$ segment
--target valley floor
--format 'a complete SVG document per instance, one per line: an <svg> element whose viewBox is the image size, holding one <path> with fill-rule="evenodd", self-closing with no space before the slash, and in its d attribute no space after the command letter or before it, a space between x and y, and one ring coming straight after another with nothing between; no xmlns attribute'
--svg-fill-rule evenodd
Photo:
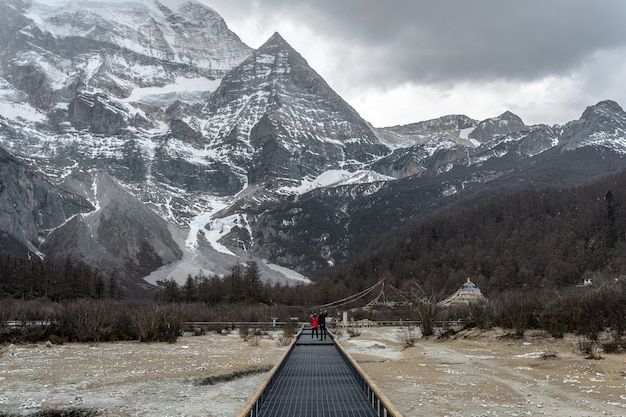
<svg viewBox="0 0 626 417"><path fill-rule="evenodd" d="M522 340L507 339L500 330L482 331L466 330L447 340L421 339L412 347L402 348L403 330L396 328L364 328L358 337L340 336L341 343L404 416L626 416L626 355L604 354L600 360L585 359L577 348L578 339L570 336L560 340L529 332ZM28 415L48 409L73 408L97 410L99 416L235 416L265 378L265 373L287 349L278 343L279 333L270 333L259 340L256 346L242 340L236 333L221 335L212 333L201 336L184 335L176 344L123 342L86 345L75 344L55 345L47 349L43 344L4 347L0 360L0 415Z"/></svg>
<svg viewBox="0 0 626 417"><path fill-rule="evenodd" d="M554 416L558 417L607 416L626 416L626 354L602 354L599 360L585 359L578 349L578 338L571 336L558 340L541 333L528 332L525 338L516 340L504 337L502 330L481 331L469 330L460 332L451 341L419 340L414 347L404 349L390 330L377 328L366 331L358 338L346 343L353 346L347 350L404 416ZM380 354L387 350L400 352L400 356Z"/></svg>

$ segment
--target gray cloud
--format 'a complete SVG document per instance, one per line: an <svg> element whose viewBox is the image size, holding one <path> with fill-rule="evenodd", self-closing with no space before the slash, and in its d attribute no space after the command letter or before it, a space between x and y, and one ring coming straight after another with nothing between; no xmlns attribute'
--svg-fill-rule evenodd
<svg viewBox="0 0 626 417"><path fill-rule="evenodd" d="M419 82L444 82L463 80L487 80L495 78L527 80L552 74L564 74L573 66L579 66L593 51L615 48L626 44L626 2L619 0L537 0L515 1L489 0L430 1L398 0L383 2L376 0L300 0L296 2L284 0L265 0L261 2L249 2L251 11L263 14L267 22L285 15L318 32L322 32L333 42L352 45L353 54L335 59L357 58L361 63L372 59L387 64L384 73L396 80L412 80ZM379 79L379 70L372 64L371 77Z"/></svg>
<svg viewBox="0 0 626 417"><path fill-rule="evenodd" d="M572 90L563 93L569 107L601 93L615 92L613 96L603 96L598 99L626 99L625 92L616 92L615 76L606 65L614 64L616 70L624 70L626 42L626 0L536 0L514 1L492 0L338 0L204 0L227 20L247 19L267 28L268 36L287 20L317 35L324 46L285 37L308 61L322 47L331 52L322 65L312 65L318 70L323 66L323 76L346 95L370 85L383 92L407 84L439 89L445 96L454 85L492 83L498 80L509 83L528 84L552 77L563 79ZM570 86L568 79L577 79L579 84ZM554 82L555 94L562 84ZM593 91L573 91L592 87ZM596 74L605 79L595 79Z"/></svg>

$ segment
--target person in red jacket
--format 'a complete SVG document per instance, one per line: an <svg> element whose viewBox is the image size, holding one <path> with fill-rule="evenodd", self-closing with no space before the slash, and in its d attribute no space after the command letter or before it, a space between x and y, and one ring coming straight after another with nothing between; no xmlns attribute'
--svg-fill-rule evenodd
<svg viewBox="0 0 626 417"><path fill-rule="evenodd" d="M312 330L311 336L313 339L314 334L316 335L319 340L319 335L318 331L319 323L317 313L314 312L311 318L311 322L310 323Z"/></svg>

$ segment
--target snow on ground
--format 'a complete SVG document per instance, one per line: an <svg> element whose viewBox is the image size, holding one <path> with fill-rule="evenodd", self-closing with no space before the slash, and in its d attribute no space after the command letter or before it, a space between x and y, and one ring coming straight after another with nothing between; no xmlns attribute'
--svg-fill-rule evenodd
<svg viewBox="0 0 626 417"><path fill-rule="evenodd" d="M393 346L380 341L368 340L363 340L356 338L350 340L350 348L347 349L347 352L352 355L355 354L359 354L375 356L380 358L389 359L399 359L403 356L401 350Z"/></svg>
<svg viewBox="0 0 626 417"><path fill-rule="evenodd" d="M198 236L201 232L213 248L218 251L230 255L234 255L230 250L218 242L220 238L229 232L233 225L227 220L217 218L213 219L215 214L228 206L228 203L220 199L214 199L210 202L211 210L198 214L190 223L190 228L188 237L186 241L186 247L193 251L198 247Z"/></svg>
<svg viewBox="0 0 626 417"><path fill-rule="evenodd" d="M299 186L293 187L283 187L280 191L287 193L303 194L317 188L328 187L334 187L344 185L366 183L381 181L394 180L394 179L377 173L373 171L363 170L352 172L345 170L328 170L313 179L308 180L304 179Z"/></svg>
<svg viewBox="0 0 626 417"><path fill-rule="evenodd" d="M49 408L78 407L101 410L108 416L232 416L237 414L264 379L266 373L287 349L276 341L277 333L269 333L255 347L245 342L235 332L228 335L184 336L176 344L132 342L54 345L47 349L44 344L11 346L0 359L0 412L30 414ZM258 370L250 375L210 385L201 385L197 382L213 376L230 376L236 372Z"/></svg>
<svg viewBox="0 0 626 417"><path fill-rule="evenodd" d="M275 264L269 263L264 261L264 263L268 268L272 270L280 273L289 279L296 282L311 283L310 279L294 271L284 267Z"/></svg>
<svg viewBox="0 0 626 417"><path fill-rule="evenodd" d="M236 254L219 242L220 239L229 233L235 227L246 229L252 234L245 215L236 214L219 218L220 213L231 204L229 199L214 197L207 197L207 204L208 210L200 213L189 222L189 231L181 230L180 240L183 247L183 256L179 261L163 266L143 279L156 286L160 281L175 280L180 286L184 284L188 276L195 276L200 273L207 277L216 275L222 276L228 273L233 265L243 262L242 259L251 259L256 260L261 269L261 276L274 283L288 284L311 283L308 278L290 269L258 259L254 259L248 255Z"/></svg>
<svg viewBox="0 0 626 417"><path fill-rule="evenodd" d="M470 139L469 136L475 129L474 127L470 127L470 128L461 129L459 132L459 138L462 139L468 140L476 147L480 146L480 142L474 139Z"/></svg>
<svg viewBox="0 0 626 417"><path fill-rule="evenodd" d="M578 338L572 336L556 339L539 332L527 332L525 339L512 339L499 329L484 331L473 329L460 332L451 339L439 340L435 338L419 339L413 347L404 348L401 331L385 328L366 328L358 338L347 338L343 343L356 361L404 416L576 416L626 416L626 361L624 355L606 353L601 360L586 359L577 349ZM394 358L396 350L401 356Z"/></svg>

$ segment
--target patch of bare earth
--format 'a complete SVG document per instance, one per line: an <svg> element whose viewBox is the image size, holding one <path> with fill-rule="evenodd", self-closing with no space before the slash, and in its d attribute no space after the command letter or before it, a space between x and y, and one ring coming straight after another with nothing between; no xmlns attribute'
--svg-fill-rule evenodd
<svg viewBox="0 0 626 417"><path fill-rule="evenodd" d="M600 360L585 359L577 349L578 338L556 339L529 331L524 339L505 338L502 331L465 330L446 340L419 339L415 346L404 349L402 341L403 330L398 328L365 328L358 337L341 337L340 342L399 410L406 416L626 416L626 355L603 354ZM117 343L56 345L47 349L43 344L6 347L0 358L0 415L30 415L46 410L84 410L98 416L235 416L266 377L268 371L287 349L278 342L278 334L263 335L257 346L244 341L236 334L219 335L213 333L205 336L183 336L174 344L125 342Z"/></svg>
<svg viewBox="0 0 626 417"><path fill-rule="evenodd" d="M367 328L357 337L342 342L348 351L396 407L406 416L626 416L626 356L618 354L602 354L599 360L585 359L578 349L578 338L572 336L556 339L537 332L530 332L522 339L507 338L501 330L482 331L474 330L462 331L452 338L441 341L434 339L419 339L413 347L403 348L401 329Z"/></svg>
<svg viewBox="0 0 626 417"><path fill-rule="evenodd" d="M84 411L84 415L113 416L232 416L237 414L264 379L265 375L279 359L287 348L277 342L277 334L270 334L260 338L257 345L242 340L236 332L228 335L183 336L174 344L133 342L55 345L47 349L44 344L9 346L0 357L0 415L27 415L48 410L79 409Z"/></svg>

